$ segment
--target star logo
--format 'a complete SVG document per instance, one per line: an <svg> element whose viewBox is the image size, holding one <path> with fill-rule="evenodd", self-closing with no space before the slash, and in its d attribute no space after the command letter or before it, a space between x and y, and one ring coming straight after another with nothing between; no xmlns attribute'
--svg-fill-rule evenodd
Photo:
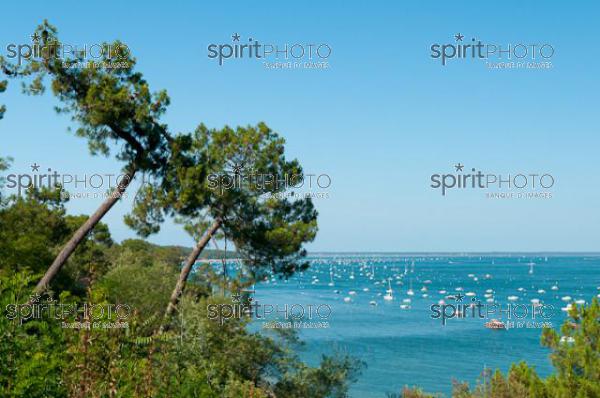
<svg viewBox="0 0 600 398"><path fill-rule="evenodd" d="M464 164L463 166L460 162L454 166L456 170L457 171L461 171L462 173L464 166Z"/></svg>
<svg viewBox="0 0 600 398"><path fill-rule="evenodd" d="M457 293L459 294L455 295L455 301L459 302L463 302L462 301L464 297L461 293Z"/></svg>
<svg viewBox="0 0 600 398"><path fill-rule="evenodd" d="M47 294L47 296L46 301L51 303L52 302L54 301L54 292L52 290L48 290L46 294Z"/></svg>
<svg viewBox="0 0 600 398"><path fill-rule="evenodd" d="M233 167L233 171L235 175L240 175L244 167L243 163L237 164L236 162Z"/></svg>
<svg viewBox="0 0 600 398"><path fill-rule="evenodd" d="M30 166L32 170L33 171L37 172L39 169L40 165L39 165L36 163L34 163L34 164Z"/></svg>
<svg viewBox="0 0 600 398"><path fill-rule="evenodd" d="M236 33L235 33L230 37L232 37L232 41L238 41L239 43L240 39L240 35Z"/></svg>
<svg viewBox="0 0 600 398"><path fill-rule="evenodd" d="M459 41L463 41L464 35L462 35L459 33L454 36L457 42Z"/></svg>
<svg viewBox="0 0 600 398"><path fill-rule="evenodd" d="M239 303L241 299L241 295L239 293L235 293L231 295L233 303L234 302Z"/></svg>
<svg viewBox="0 0 600 398"><path fill-rule="evenodd" d="M40 38L40 36L36 33L38 32L33 32L35 33L31 35L31 37L33 42L38 42Z"/></svg>
<svg viewBox="0 0 600 398"><path fill-rule="evenodd" d="M35 303L39 301L41 297L40 294L36 293L34 293L30 295L30 301Z"/></svg>

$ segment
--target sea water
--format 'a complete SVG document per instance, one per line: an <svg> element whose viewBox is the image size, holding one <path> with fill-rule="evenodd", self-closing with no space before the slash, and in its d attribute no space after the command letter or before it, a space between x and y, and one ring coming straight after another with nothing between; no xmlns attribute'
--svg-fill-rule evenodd
<svg viewBox="0 0 600 398"><path fill-rule="evenodd" d="M450 394L452 380L465 381L472 385L484 377L485 369L500 369L505 373L513 362L526 361L543 377L552 372L548 349L541 346L541 320L558 329L567 315L561 308L576 300L584 300L588 303L600 293L600 255L501 255L442 256L438 255L350 254L311 256L309 269L287 280L269 279L255 285L254 302L275 306L281 311L285 306L302 305L305 310L310 306L327 305L332 311L327 318L328 328L298 328L300 338L306 343L300 350L300 357L313 365L317 365L323 354L330 355L336 353L349 354L363 361L367 365L351 388L349 396L359 398L386 397L386 393L399 394L404 386L418 386L429 392ZM489 319L470 317L449 319L444 326L441 319L433 319L432 306L443 300L448 304L458 303L456 298L448 297L459 293L463 297L461 303L467 304L474 301L485 303L490 297L500 308L508 308L509 303L531 307L531 299L539 299L543 305L554 308L550 315L526 324L506 330L493 330L483 327ZM392 301L383 299L390 285L392 290ZM254 326L259 326L265 320L256 320ZM569 303L561 299L566 296L572 297ZM408 291L411 287L415 295L409 296Z"/></svg>

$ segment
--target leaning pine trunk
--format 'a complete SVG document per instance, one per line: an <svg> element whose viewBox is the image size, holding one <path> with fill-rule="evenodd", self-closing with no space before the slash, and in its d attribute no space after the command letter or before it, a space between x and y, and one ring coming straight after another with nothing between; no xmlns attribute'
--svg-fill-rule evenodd
<svg viewBox="0 0 600 398"><path fill-rule="evenodd" d="M185 286L188 277L194 264L212 237L221 226L223 221L220 219L216 219L194 248L186 260L182 268L175 288L171 295L170 300L165 313L165 324L174 311ZM164 329L161 326L161 331Z"/></svg>
<svg viewBox="0 0 600 398"><path fill-rule="evenodd" d="M35 291L39 294L47 288L71 255L80 243L96 225L100 222L103 217L114 205L121 197L133 179L136 171L134 166L132 166L121 181L110 194L108 198L101 205L86 221L75 233L62 249L37 285Z"/></svg>

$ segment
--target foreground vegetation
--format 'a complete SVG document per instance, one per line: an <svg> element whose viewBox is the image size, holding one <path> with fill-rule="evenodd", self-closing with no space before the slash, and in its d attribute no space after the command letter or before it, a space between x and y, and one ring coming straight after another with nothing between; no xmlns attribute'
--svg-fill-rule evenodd
<svg viewBox="0 0 600 398"><path fill-rule="evenodd" d="M358 375L361 364L348 356L323 357L320 366L311 367L300 361L294 351L300 343L293 334L268 335L249 332L246 327L249 318L230 319L222 325L206 316L207 304L230 302L214 285L218 282L207 268L194 274L169 331L161 335L155 333L176 280L182 258L190 251L181 248L156 246L141 240L128 240L119 244L113 243L107 226L100 224L78 249L61 272L53 292L45 292L33 305L51 300L62 303L126 304L133 309L126 321L130 327L109 329L64 328L63 324L86 320L83 313L72 314L63 320L45 316L24 321L8 318L7 306L25 303L29 300L39 273L82 218L66 215L64 203L56 193L31 191L26 198L11 198L0 209L0 304L3 310L0 320L0 397L250 397L345 397L350 382ZM93 320L115 323L117 315L111 314Z"/></svg>

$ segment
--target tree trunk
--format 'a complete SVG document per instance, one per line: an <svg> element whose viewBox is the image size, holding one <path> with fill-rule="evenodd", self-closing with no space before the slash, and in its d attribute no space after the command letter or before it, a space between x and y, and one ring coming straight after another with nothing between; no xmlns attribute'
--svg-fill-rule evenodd
<svg viewBox="0 0 600 398"><path fill-rule="evenodd" d="M130 178L123 178L120 182L101 205L74 234L71 238L65 245L36 286L35 291L40 293L47 288L63 266L81 242L89 233L101 220L106 213L112 208L121 197L133 179L136 171L132 165L126 175Z"/></svg>
<svg viewBox="0 0 600 398"><path fill-rule="evenodd" d="M221 226L223 221L220 219L216 219L199 241L186 260L182 268L175 288L172 293L171 297L164 316L166 322L174 311L185 286L187 280L194 264L212 237ZM164 329L161 326L161 331Z"/></svg>
<svg viewBox="0 0 600 398"><path fill-rule="evenodd" d="M226 265L227 257L227 242L225 239L225 249L224 247L225 253L225 257L221 259L222 263L223 283L222 288L222 292L223 298L225 295L225 291L227 280L227 263ZM216 250L218 251L220 250L218 245L216 241L212 240L213 244Z"/></svg>

